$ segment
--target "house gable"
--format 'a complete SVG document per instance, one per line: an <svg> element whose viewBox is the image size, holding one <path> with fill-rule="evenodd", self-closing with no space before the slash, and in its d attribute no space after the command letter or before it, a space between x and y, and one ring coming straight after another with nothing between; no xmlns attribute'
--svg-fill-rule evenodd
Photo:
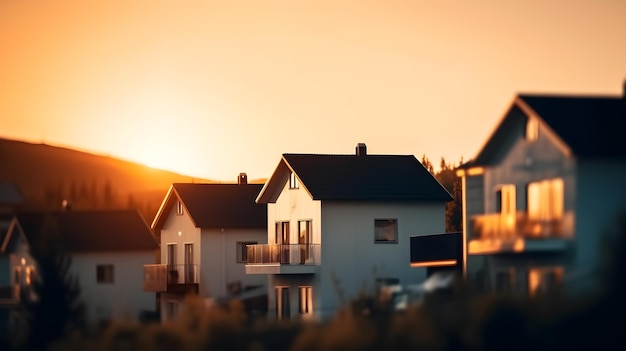
<svg viewBox="0 0 626 351"><path fill-rule="evenodd" d="M313 199L318 200L343 201L422 201L445 202L452 200L451 196L446 190L423 166L413 155L365 155L284 154L277 168L260 193L257 202L264 203L275 201L282 188L289 178L290 172L294 172L300 183Z"/></svg>

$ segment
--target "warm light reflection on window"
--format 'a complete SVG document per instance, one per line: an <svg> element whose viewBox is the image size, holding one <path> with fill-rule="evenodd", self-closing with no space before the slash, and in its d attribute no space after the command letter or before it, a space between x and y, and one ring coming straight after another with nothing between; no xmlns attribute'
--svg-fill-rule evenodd
<svg viewBox="0 0 626 351"><path fill-rule="evenodd" d="M527 120L526 129L526 140L529 141L533 141L538 139L539 129L539 124L536 118L530 118Z"/></svg>
<svg viewBox="0 0 626 351"><path fill-rule="evenodd" d="M529 295L534 296L540 293L544 293L557 287L561 283L563 275L563 267L546 267L544 268L533 268L529 269L528 274L528 281Z"/></svg>
<svg viewBox="0 0 626 351"><path fill-rule="evenodd" d="M516 221L516 190L515 185L511 184L506 185L502 185L497 192L496 197L497 204L496 205L496 210L500 212L501 228L506 231L512 231L515 229Z"/></svg>
<svg viewBox="0 0 626 351"><path fill-rule="evenodd" d="M562 178L554 178L556 179L544 180L528 184L527 191L527 207L528 215L531 220L542 220L546 221L551 220L558 220L562 218L564 209L564 184Z"/></svg>
<svg viewBox="0 0 626 351"><path fill-rule="evenodd" d="M313 311L312 306L313 301L312 294L312 286L299 286L299 299L300 303L299 306L299 310L300 314L312 314Z"/></svg>

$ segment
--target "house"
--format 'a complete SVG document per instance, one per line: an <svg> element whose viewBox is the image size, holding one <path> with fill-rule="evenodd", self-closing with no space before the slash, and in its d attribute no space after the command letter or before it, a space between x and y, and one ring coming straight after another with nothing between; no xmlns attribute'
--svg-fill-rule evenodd
<svg viewBox="0 0 626 351"><path fill-rule="evenodd" d="M71 258L70 274L77 278L81 292L80 297L86 308L86 321L92 325L113 320L139 320L144 312L154 312L156 308L155 295L143 291L143 265L155 261L155 255L158 250L158 245L145 221L136 210L118 210L74 211L67 210L51 212L21 212L17 214L17 224L14 228L24 233L28 243L36 243L47 230L58 235Z"/></svg>
<svg viewBox="0 0 626 351"><path fill-rule="evenodd" d="M153 232L160 233L161 247L161 264L146 266L145 291L160 292L162 320L168 320L177 314L178 307L186 294L194 293L211 303L232 297L243 299L249 309L264 309L264 306L254 306L254 297L265 294L266 278L245 275L244 265L247 259L246 245L264 243L266 239L267 207L254 202L263 184L248 184L246 173L241 173L236 184L215 183L211 184L176 183L171 186L152 224Z"/></svg>
<svg viewBox="0 0 626 351"><path fill-rule="evenodd" d="M26 294L31 286L32 277L35 272L35 264L29 253L28 244L25 238L21 232L14 233L17 223L15 213L16 209L25 202L20 190L15 183L7 182L0 182L0 333L5 332L12 333L22 328L20 320L20 298Z"/></svg>
<svg viewBox="0 0 626 351"><path fill-rule="evenodd" d="M457 174L462 177L464 236L467 247L467 276L489 290L501 290L533 295L558 286L573 294L597 291L600 263L607 248L607 237L619 214L626 212L626 181L626 149L623 144L623 135L626 125L626 97L545 95L519 94L512 102L498 125L476 157L458 170Z"/></svg>
<svg viewBox="0 0 626 351"><path fill-rule="evenodd" d="M360 292L371 293L377 286L385 284L410 284L422 281L427 274L424 268L410 268L409 236L443 232L445 228L445 203L453 199L450 195L413 155L368 155L365 144L358 144L355 154L341 155L301 154L283 154L274 172L265 184L256 201L261 204L267 204L267 244L249 246L246 274L269 276L268 292L270 315L279 319L294 317L325 319Z"/></svg>

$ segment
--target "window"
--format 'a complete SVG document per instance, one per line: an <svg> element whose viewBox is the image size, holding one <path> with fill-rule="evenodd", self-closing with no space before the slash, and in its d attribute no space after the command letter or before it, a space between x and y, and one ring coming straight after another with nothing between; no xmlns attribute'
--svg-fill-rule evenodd
<svg viewBox="0 0 626 351"><path fill-rule="evenodd" d="M236 243L237 257L237 263L247 263L247 245L255 245L258 243L256 242L238 242Z"/></svg>
<svg viewBox="0 0 626 351"><path fill-rule="evenodd" d="M525 136L527 141L534 141L538 139L539 129L539 124L537 119L533 118L528 118L526 125L526 127Z"/></svg>
<svg viewBox="0 0 626 351"><path fill-rule="evenodd" d="M299 314L312 314L313 311L312 306L312 286L299 286Z"/></svg>
<svg viewBox="0 0 626 351"><path fill-rule="evenodd" d="M14 271L14 284L19 285L21 285L21 267L16 267Z"/></svg>
<svg viewBox="0 0 626 351"><path fill-rule="evenodd" d="M298 179L295 173L293 171L290 175L289 186L290 189L295 189L299 188L299 184Z"/></svg>
<svg viewBox="0 0 626 351"><path fill-rule="evenodd" d="M529 295L532 296L550 291L558 287L562 281L563 273L563 267L544 267L542 268L531 268L528 272L528 281Z"/></svg>
<svg viewBox="0 0 626 351"><path fill-rule="evenodd" d="M109 264L107 265L97 265L97 283L107 284L111 284L114 283L114 266Z"/></svg>
<svg viewBox="0 0 626 351"><path fill-rule="evenodd" d="M564 208L564 184L562 178L557 178L553 179L545 180L529 183L527 187L527 208L529 220L543 220L545 221L561 219Z"/></svg>
<svg viewBox="0 0 626 351"><path fill-rule="evenodd" d="M276 222L276 226L275 241L276 244L289 244L290 240L289 239L289 222Z"/></svg>
<svg viewBox="0 0 626 351"><path fill-rule="evenodd" d="M515 272L514 268L506 268L502 269L495 270L495 290L501 292L511 292L514 290L515 282Z"/></svg>
<svg viewBox="0 0 626 351"><path fill-rule="evenodd" d="M176 214L179 215L183 215L184 213L184 207L181 201L177 201L177 210Z"/></svg>
<svg viewBox="0 0 626 351"><path fill-rule="evenodd" d="M375 243L397 243L397 219L375 219Z"/></svg>
<svg viewBox="0 0 626 351"><path fill-rule="evenodd" d="M499 188L496 193L496 212L500 212L500 221L501 235L505 236L509 236L513 234L516 226L516 187L512 184L498 186Z"/></svg>
<svg viewBox="0 0 626 351"><path fill-rule="evenodd" d="M27 285L31 285L34 281L34 275L35 271L33 266L27 266L26 269L25 284Z"/></svg>
<svg viewBox="0 0 626 351"><path fill-rule="evenodd" d="M289 287L285 286L279 286L275 288L276 302L276 306L277 318L278 320L287 319L290 317L290 300Z"/></svg>
<svg viewBox="0 0 626 351"><path fill-rule="evenodd" d="M193 248L193 243L184 243L184 254L185 252L184 261L184 265L185 283L196 283L195 274L195 270Z"/></svg>
<svg viewBox="0 0 626 351"><path fill-rule="evenodd" d="M309 258L310 258L311 254L310 249L311 251L312 233L312 220L302 220L298 222L298 233L299 231L298 243L300 247L300 263L304 265Z"/></svg>

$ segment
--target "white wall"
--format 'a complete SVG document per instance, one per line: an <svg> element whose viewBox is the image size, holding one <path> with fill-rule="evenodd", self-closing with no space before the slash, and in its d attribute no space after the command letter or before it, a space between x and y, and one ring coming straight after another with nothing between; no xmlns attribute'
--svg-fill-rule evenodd
<svg viewBox="0 0 626 351"><path fill-rule="evenodd" d="M445 203L420 204L416 203L350 203L332 202L322 204L322 245L321 252L323 264L320 271L320 309L323 314L336 310L340 303L333 277L337 277L340 286L348 299L355 297L362 289L373 293L376 278L398 278L401 285L414 284L424 281L426 274L426 268L410 268L410 236L445 233ZM397 219L398 243L374 243L374 219Z"/></svg>
<svg viewBox="0 0 626 351"><path fill-rule="evenodd" d="M268 243L275 243L275 222L290 221L290 243L298 243L298 220L312 220L313 244L321 244L321 265L317 274L289 275L270 275L268 290L269 317L275 316L275 286L290 286L291 316L297 315L299 305L298 286L313 286L313 307L316 318L324 318L333 314L340 305L337 287L345 292L346 302L357 295L362 290L373 293L376 278L399 278L401 284L419 283L426 278L426 268L410 268L410 235L445 233L445 203L429 204L403 203L378 203L324 202L313 200L301 183L299 189L289 189L287 181L275 204L268 204ZM398 243L374 244L374 219L398 219ZM339 285L332 281L336 275Z"/></svg>
<svg viewBox="0 0 626 351"><path fill-rule="evenodd" d="M137 320L141 311L156 311L155 293L143 291L143 265L155 263L155 253L151 251L142 251L138 252L73 253L70 272L78 278L81 289L81 297L85 303L88 322L94 323L102 319L125 320ZM113 284L103 283L97 283L97 265L114 265L114 277Z"/></svg>
<svg viewBox="0 0 626 351"><path fill-rule="evenodd" d="M319 244L321 241L321 202L312 198L301 183L299 189L289 189L289 183L286 182L276 202L268 204L268 220L267 243L271 244L275 243L276 222L290 221L290 243L294 244L298 244L298 220L312 220L312 244Z"/></svg>
<svg viewBox="0 0 626 351"><path fill-rule="evenodd" d="M182 215L177 215L176 210L177 206L173 206L165 221L161 230L161 264L168 264L167 259L167 244L177 244L176 249L176 260L175 264L185 264L184 244L189 243L193 243L194 247L194 254L193 263L198 266L201 272L201 258L200 253L202 249L200 237L201 230L194 225L186 209ZM200 291L201 296L204 291Z"/></svg>
<svg viewBox="0 0 626 351"><path fill-rule="evenodd" d="M219 298L227 295L227 284L236 281L240 281L243 286L260 285L267 286L267 277L264 275L245 275L245 263L237 263L237 242L256 242L259 244L263 244L267 243L267 234L265 229L228 228L212 229L206 228L202 230L201 241L201 249L202 265L200 271L201 276L200 281L200 287L201 297L208 297Z"/></svg>

